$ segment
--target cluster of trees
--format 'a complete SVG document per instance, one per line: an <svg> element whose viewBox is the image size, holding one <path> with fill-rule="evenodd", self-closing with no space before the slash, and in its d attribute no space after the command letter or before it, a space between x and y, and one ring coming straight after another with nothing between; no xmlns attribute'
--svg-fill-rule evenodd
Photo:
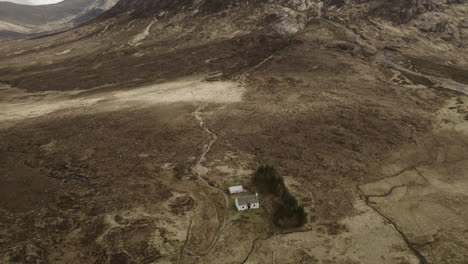
<svg viewBox="0 0 468 264"><path fill-rule="evenodd" d="M259 191L264 194L270 194L275 197L273 201L274 211L274 222L277 226L284 227L299 227L304 225L307 221L307 215L304 210L303 206L299 204L297 200L289 191L284 182L284 180L277 172L273 166L260 166L255 172L253 180Z"/></svg>

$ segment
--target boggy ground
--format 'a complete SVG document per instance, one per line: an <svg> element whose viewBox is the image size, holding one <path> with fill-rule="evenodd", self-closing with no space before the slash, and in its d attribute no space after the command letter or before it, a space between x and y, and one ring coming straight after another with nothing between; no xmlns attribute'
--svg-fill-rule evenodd
<svg viewBox="0 0 468 264"><path fill-rule="evenodd" d="M327 20L319 20L309 24L303 32L289 39L272 39L249 33L213 38L205 46L179 40L170 51L155 37L164 27L153 29L136 44L129 41L145 30L153 21L143 20L126 29L91 25L77 30L102 33L105 41L99 46L96 33L84 38L81 31L3 46L0 79L15 87L3 86L1 90L0 171L0 260L5 263L440 263L462 263L466 258L466 172L466 131L467 97L421 77L378 63L363 45L357 44L362 50L350 50L348 45L337 45L336 41L353 42L347 30ZM300 230L279 230L272 225L267 208L245 213L235 212L230 199L228 209L220 191L233 184L243 184L255 192L250 182L252 172L260 164L274 165L308 213L309 223ZM397 34L386 22L378 21L383 37L375 39L368 36L367 41L400 65L416 69L398 58L420 57L420 53L408 51L400 52L383 47L387 30ZM456 80L454 76L431 64L417 63L416 71ZM457 73L466 72L461 54L456 65L445 65ZM440 56L439 65L459 53L454 49ZM412 45L415 50L425 48L426 41ZM98 47L108 47L110 53L101 55ZM466 84L462 74L457 74L456 82ZM40 48L33 53L28 51L34 43ZM79 57L80 52L93 55ZM144 70L135 69L140 64Z"/></svg>

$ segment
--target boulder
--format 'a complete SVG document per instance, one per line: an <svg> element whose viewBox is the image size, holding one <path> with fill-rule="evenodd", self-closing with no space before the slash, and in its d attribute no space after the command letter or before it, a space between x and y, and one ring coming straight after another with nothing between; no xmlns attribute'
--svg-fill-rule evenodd
<svg viewBox="0 0 468 264"><path fill-rule="evenodd" d="M47 263L47 259L44 252L41 248L36 245L31 243L26 243L28 244L18 245L9 249L0 260L1 263L26 263L39 264L43 264Z"/></svg>
<svg viewBox="0 0 468 264"><path fill-rule="evenodd" d="M449 19L445 15L434 13L429 13L422 16L417 22L416 20L415 26L419 29L424 32L436 32L438 33L443 32L446 30L449 23Z"/></svg>
<svg viewBox="0 0 468 264"><path fill-rule="evenodd" d="M307 18L303 14L289 10L284 10L284 12L271 14L267 19L270 26L266 27L266 35L277 37L283 37L295 34L302 30L305 26L307 22Z"/></svg>
<svg viewBox="0 0 468 264"><path fill-rule="evenodd" d="M313 2L310 0L285 0L284 2L283 0L283 5L288 7L299 11L303 11L307 10L313 6Z"/></svg>
<svg viewBox="0 0 468 264"><path fill-rule="evenodd" d="M353 43L345 41L334 41L329 43L325 46L328 48L340 49L349 53L352 55L356 55L359 50L359 47L358 47Z"/></svg>
<svg viewBox="0 0 468 264"><path fill-rule="evenodd" d="M290 17L286 17L288 18L283 19L272 27L274 35L286 36L294 34L298 32L304 28L304 24L299 23L296 19Z"/></svg>
<svg viewBox="0 0 468 264"><path fill-rule="evenodd" d="M364 44L362 45L361 46L361 50L363 55L367 57L371 57L376 55L378 52L377 48L374 47L370 45Z"/></svg>
<svg viewBox="0 0 468 264"><path fill-rule="evenodd" d="M461 21L459 26L463 28L468 28L468 19L463 19L465 20Z"/></svg>

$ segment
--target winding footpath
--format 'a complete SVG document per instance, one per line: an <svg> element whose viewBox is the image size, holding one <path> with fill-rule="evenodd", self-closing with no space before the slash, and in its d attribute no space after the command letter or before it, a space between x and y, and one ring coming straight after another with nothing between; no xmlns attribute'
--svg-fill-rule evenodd
<svg viewBox="0 0 468 264"><path fill-rule="evenodd" d="M225 211L223 219L218 228L213 240L207 249L204 253L195 254L185 249L185 244L184 246L181 251L181 259L184 253L190 256L196 257L200 257L208 255L212 250L218 241L229 220L229 216L228 212L229 206L229 199L226 193L221 189L213 186L208 183L197 171L197 169L206 158L205 157L211 149L212 145L216 142L218 138L216 134L209 129L201 117L202 111L207 105L200 105L193 114L198 121L200 126L206 133L210 135L211 139L209 143L205 145L202 153L196 164L192 168L192 174L196 176L205 186L214 191L222 194L225 200ZM190 235L191 224L188 229L186 245Z"/></svg>
<svg viewBox="0 0 468 264"><path fill-rule="evenodd" d="M147 38L150 34L150 30L153 25L158 21L155 17L151 23L140 33L134 37L130 43L130 44L134 46L139 44L142 41Z"/></svg>
<svg viewBox="0 0 468 264"><path fill-rule="evenodd" d="M438 77L427 75L417 72L410 70L392 61L385 55L385 54L381 53L375 56L375 61L378 63L394 69L399 71L420 77L426 78L432 82L435 83L444 88L458 92L468 96L468 85L461 83L455 81L451 79Z"/></svg>

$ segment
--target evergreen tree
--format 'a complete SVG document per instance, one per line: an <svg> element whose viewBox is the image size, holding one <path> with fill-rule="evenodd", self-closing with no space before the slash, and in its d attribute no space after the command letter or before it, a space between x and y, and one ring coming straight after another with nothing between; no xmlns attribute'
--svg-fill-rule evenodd
<svg viewBox="0 0 468 264"><path fill-rule="evenodd" d="M274 201L274 223L278 226L284 227L293 226L303 226L307 221L307 215L304 210L303 206L299 204L296 198L290 193L285 184L283 178L279 175L274 167L266 165L261 165L256 171L253 178L254 183L261 192L273 195L277 198Z"/></svg>

